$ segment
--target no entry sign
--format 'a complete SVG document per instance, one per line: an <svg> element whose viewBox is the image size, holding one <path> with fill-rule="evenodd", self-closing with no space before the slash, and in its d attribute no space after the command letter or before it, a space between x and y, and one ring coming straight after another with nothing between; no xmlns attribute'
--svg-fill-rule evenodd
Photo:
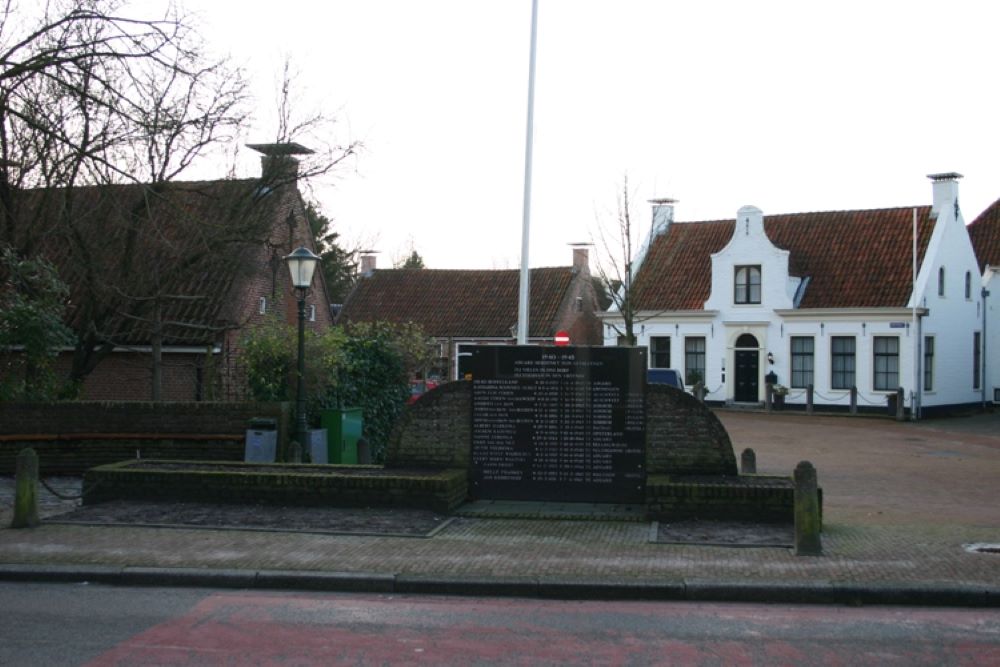
<svg viewBox="0 0 1000 667"><path fill-rule="evenodd" d="M569 345L570 341L570 337L568 332L564 330L559 330L555 335L554 341L556 346L565 346Z"/></svg>

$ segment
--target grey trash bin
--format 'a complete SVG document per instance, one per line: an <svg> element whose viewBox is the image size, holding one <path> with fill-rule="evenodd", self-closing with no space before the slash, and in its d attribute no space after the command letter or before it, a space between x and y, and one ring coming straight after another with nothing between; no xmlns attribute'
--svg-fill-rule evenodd
<svg viewBox="0 0 1000 667"><path fill-rule="evenodd" d="M250 420L246 433L245 452L245 462L251 462L274 463L276 458L277 436L277 420L272 418L255 418Z"/></svg>
<svg viewBox="0 0 1000 667"><path fill-rule="evenodd" d="M308 448L311 463L318 464L325 464L329 463L328 457L327 434L327 429L312 429L307 432Z"/></svg>

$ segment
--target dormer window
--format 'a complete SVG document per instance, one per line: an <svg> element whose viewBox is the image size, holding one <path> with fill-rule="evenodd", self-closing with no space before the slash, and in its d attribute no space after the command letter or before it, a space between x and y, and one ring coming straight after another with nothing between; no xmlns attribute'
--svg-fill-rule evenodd
<svg viewBox="0 0 1000 667"><path fill-rule="evenodd" d="M737 304L761 304L761 267L757 265L755 266L739 266L735 267L734 283L734 302Z"/></svg>

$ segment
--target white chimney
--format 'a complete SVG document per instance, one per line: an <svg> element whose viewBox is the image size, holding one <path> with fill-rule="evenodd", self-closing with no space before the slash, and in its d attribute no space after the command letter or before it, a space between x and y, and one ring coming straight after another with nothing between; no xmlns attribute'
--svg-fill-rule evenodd
<svg viewBox="0 0 1000 667"><path fill-rule="evenodd" d="M960 174L955 172L929 174L927 177L932 180L933 195L932 214L936 216L945 206L951 206L955 208L957 218L958 200L958 179L964 177Z"/></svg>
<svg viewBox="0 0 1000 667"><path fill-rule="evenodd" d="M652 234L654 237L659 236L667 232L669 226L674 220L674 205L678 200L670 198L660 198L648 200L652 207Z"/></svg>
<svg viewBox="0 0 1000 667"><path fill-rule="evenodd" d="M366 277L372 275L372 274L376 268L376 253L373 251L361 251L361 275Z"/></svg>

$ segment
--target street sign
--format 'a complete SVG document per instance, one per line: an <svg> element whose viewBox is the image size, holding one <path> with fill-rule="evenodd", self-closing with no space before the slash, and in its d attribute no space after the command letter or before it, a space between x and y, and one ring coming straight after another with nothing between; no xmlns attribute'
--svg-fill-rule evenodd
<svg viewBox="0 0 1000 667"><path fill-rule="evenodd" d="M570 341L570 337L568 332L564 330L559 330L555 335L554 341L556 346L565 346L569 345Z"/></svg>

